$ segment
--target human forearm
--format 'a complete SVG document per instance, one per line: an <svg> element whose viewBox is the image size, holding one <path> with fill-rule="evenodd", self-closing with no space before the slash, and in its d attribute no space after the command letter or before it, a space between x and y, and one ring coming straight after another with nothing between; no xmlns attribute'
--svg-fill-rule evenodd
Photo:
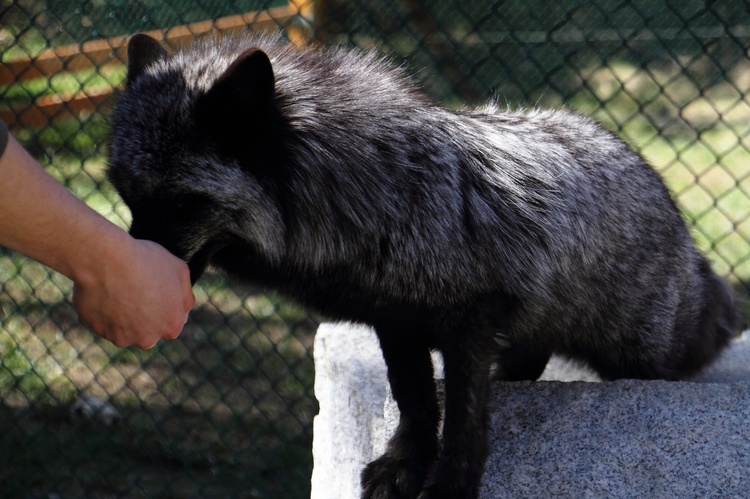
<svg viewBox="0 0 750 499"><path fill-rule="evenodd" d="M188 312L194 303L187 265L159 246L149 242L135 240L124 231L100 216L40 168L34 159L11 137L5 152L0 158L0 244L24 254L60 272L74 281L74 303L81 319L99 335L119 346L135 344L143 349L152 346L161 338L174 338L180 333Z"/></svg>
<svg viewBox="0 0 750 499"><path fill-rule="evenodd" d="M75 280L77 271L81 272L88 248L95 254L96 247L114 243L113 239L126 235L118 228L102 218L45 172L38 165L14 138L10 137L5 153L0 159L0 244L29 256Z"/></svg>

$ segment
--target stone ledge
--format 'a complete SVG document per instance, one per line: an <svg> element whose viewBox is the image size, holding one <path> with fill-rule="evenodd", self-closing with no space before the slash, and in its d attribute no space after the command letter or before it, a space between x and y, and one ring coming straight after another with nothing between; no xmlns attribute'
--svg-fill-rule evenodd
<svg viewBox="0 0 750 499"><path fill-rule="evenodd" d="M638 381L630 380L596 384L596 375L562 359L552 359L540 382L497 383L491 405L491 447L481 493L482 498L523 497L600 497L671 496L676 497L745 496L750 487L750 377L750 334L739 337L718 363L691 382ZM315 387L321 410L314 423L312 497L316 499L359 498L359 472L368 462L381 454L399 419L395 403L388 397L385 367L375 335L369 328L347 324L322 324L315 339L316 382Z"/></svg>

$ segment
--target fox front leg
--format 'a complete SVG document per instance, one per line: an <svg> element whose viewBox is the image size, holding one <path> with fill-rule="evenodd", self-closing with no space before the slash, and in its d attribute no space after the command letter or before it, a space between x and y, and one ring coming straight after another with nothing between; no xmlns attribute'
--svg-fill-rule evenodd
<svg viewBox="0 0 750 499"><path fill-rule="evenodd" d="M395 435L390 439L385 454L369 464L362 473L362 499L415 499L422 489L427 472L437 456L438 448L437 434L439 419L439 414L431 355L426 343L415 341L413 331L405 331L376 329L386 363L391 390L400 412L400 420Z"/></svg>

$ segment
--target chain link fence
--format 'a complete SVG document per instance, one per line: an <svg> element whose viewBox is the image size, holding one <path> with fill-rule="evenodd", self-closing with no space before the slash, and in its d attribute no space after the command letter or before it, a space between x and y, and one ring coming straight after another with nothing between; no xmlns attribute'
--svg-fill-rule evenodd
<svg viewBox="0 0 750 499"><path fill-rule="evenodd" d="M126 227L130 214L104 179L107 108L124 78L124 44L128 35L145 30L175 47L211 30L280 29L294 43L341 44L379 50L409 67L431 96L453 107L494 99L509 106L569 107L593 116L625 138L664 175L691 225L699 245L745 297L750 287L750 7L738 0L509 0L501 1L335 0L319 1L109 0L0 0L0 116L47 170L106 217ZM3 497L308 497L313 417L317 410L313 389L312 339L317 318L277 298L228 283L220 275L206 275L195 288L198 303L180 339L144 351L117 348L92 336L78 321L69 301L71 285L65 278L6 249L0 253L0 484Z"/></svg>

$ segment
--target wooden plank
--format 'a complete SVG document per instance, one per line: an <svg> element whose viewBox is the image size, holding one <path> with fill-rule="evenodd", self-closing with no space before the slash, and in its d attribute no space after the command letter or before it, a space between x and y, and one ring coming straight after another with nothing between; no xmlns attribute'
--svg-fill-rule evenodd
<svg viewBox="0 0 750 499"><path fill-rule="evenodd" d="M34 58L15 61L0 66L0 86L42 77L48 78L64 71L78 71L110 64L125 64L127 53L127 36L100 40L94 40L83 43L47 49ZM42 127L65 119L80 118L107 103L114 89L105 87L97 90L80 91L72 94L41 96L32 104L22 108L0 109L0 118L13 129L27 127ZM299 8L293 1L287 5L257 12L244 13L212 20L196 22L163 30L153 30L145 33L175 48L187 43L194 37L213 31L225 32L242 29L249 24L258 29L280 27L298 14Z"/></svg>
<svg viewBox="0 0 750 499"><path fill-rule="evenodd" d="M125 64L127 35L108 39L93 40L83 43L45 49L37 57L22 59L0 65L0 86L5 86L17 82L43 77L50 77L62 71L78 71L83 69L94 68L114 60ZM291 4L262 11L240 14L178 26L169 29L147 31L148 35L165 42L172 47L176 47L187 42L194 37L212 31L229 31L239 29L249 25L259 28L280 27L298 13L298 7Z"/></svg>
<svg viewBox="0 0 750 499"><path fill-rule="evenodd" d="M87 115L108 104L113 97L112 89L107 87L96 90L79 91L73 94L61 95L59 94L39 97L34 104L20 109L0 109L0 117L11 129L24 128L38 128L73 118L80 119L85 119Z"/></svg>

